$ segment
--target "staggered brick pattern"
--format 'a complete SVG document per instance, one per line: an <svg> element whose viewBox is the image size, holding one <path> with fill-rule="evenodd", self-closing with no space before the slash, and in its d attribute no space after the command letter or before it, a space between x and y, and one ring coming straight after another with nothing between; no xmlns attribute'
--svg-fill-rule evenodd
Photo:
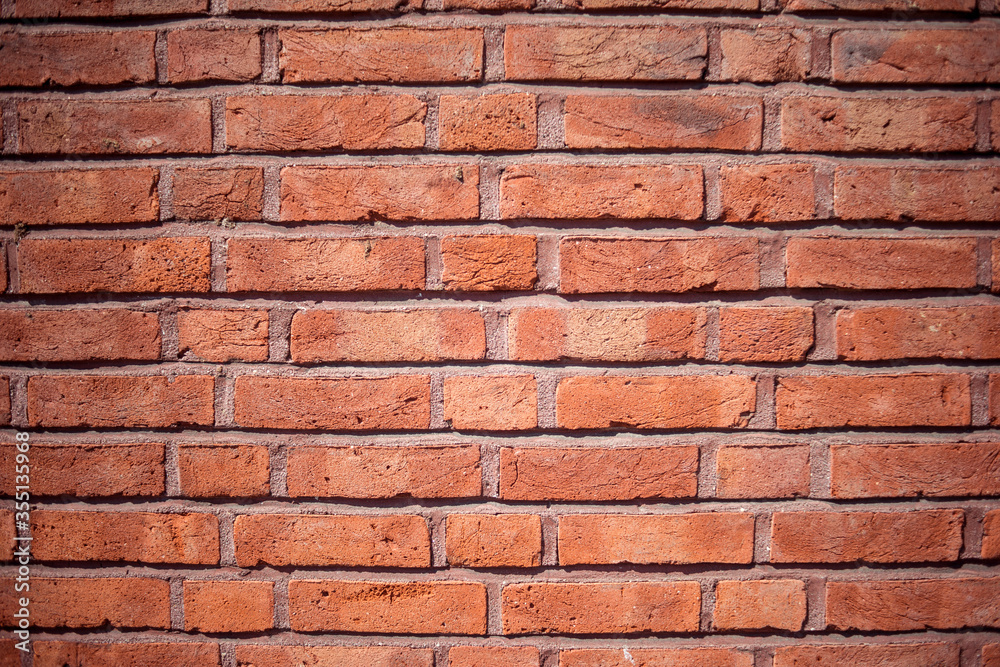
<svg viewBox="0 0 1000 667"><path fill-rule="evenodd" d="M0 495L0 664L68 667L404 667L1000 667L1000 7L995 0L0 0ZM31 431L33 655L20 655L12 642L15 430Z"/></svg>

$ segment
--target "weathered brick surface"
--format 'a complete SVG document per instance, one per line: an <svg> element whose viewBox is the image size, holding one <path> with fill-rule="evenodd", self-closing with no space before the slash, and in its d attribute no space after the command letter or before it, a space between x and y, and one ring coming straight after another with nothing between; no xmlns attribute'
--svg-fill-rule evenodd
<svg viewBox="0 0 1000 667"><path fill-rule="evenodd" d="M157 314L123 309L33 310L0 310L0 359L7 361L41 361L156 360L160 358L161 344L160 322Z"/></svg>
<svg viewBox="0 0 1000 667"><path fill-rule="evenodd" d="M1000 83L1000 30L979 30L844 30L835 32L831 43L833 78L840 81L871 83Z"/></svg>
<svg viewBox="0 0 1000 667"><path fill-rule="evenodd" d="M452 566L474 568L515 567L526 568L541 565L541 522L539 516L509 514L495 515L453 514L448 516L446 524L447 540L446 545L448 561Z"/></svg>
<svg viewBox="0 0 1000 667"><path fill-rule="evenodd" d="M723 29L720 34L722 63L721 68L721 80L764 82L802 81L811 75L811 37L809 32L804 30L769 28L751 30Z"/></svg>
<svg viewBox="0 0 1000 667"><path fill-rule="evenodd" d="M174 213L179 220L209 220L252 221L261 219L263 203L263 172L261 168L246 167L233 169L223 168L184 168L176 170L173 181Z"/></svg>
<svg viewBox="0 0 1000 667"><path fill-rule="evenodd" d="M214 362L243 361L265 361L268 357L268 312L259 310L191 310L185 309L178 312L177 316L179 339L179 350L182 355L189 352L196 358Z"/></svg>
<svg viewBox="0 0 1000 667"><path fill-rule="evenodd" d="M932 643L922 644L909 643L905 644L870 644L799 646L778 648L774 655L774 667L804 667L808 665L822 664L834 667L846 667L859 664L875 664L886 667L904 667L915 664L927 665L929 667L952 667L959 664L959 645L951 643Z"/></svg>
<svg viewBox="0 0 1000 667"><path fill-rule="evenodd" d="M1000 217L1000 168L992 167L958 169L928 168L838 167L835 172L834 193L834 206L837 217L849 220L867 219L871 218L895 221L923 220L928 221L997 221Z"/></svg>
<svg viewBox="0 0 1000 667"><path fill-rule="evenodd" d="M876 307L844 309L837 313L837 352L841 358L852 360L876 360L918 358L991 359L1000 356L1000 307L991 306L985 307L967 306L950 308L892 307Z"/></svg>
<svg viewBox="0 0 1000 667"><path fill-rule="evenodd" d="M533 429L537 424L537 391L535 378L530 375L512 376L457 376L444 379L444 417L456 430L471 430L500 431Z"/></svg>
<svg viewBox="0 0 1000 667"><path fill-rule="evenodd" d="M264 446L242 445L231 446L219 445L181 445L178 449L178 469L181 494L190 497L258 497L267 496L270 490L270 469L268 449Z"/></svg>
<svg viewBox="0 0 1000 667"><path fill-rule="evenodd" d="M219 667L221 663L219 644L205 642L163 643L155 642L108 644L54 641L36 641L33 645L33 664L39 667L136 667L147 665L183 664L192 667Z"/></svg>
<svg viewBox="0 0 1000 667"><path fill-rule="evenodd" d="M163 579L143 577L114 578L52 577L31 577L30 591L32 627L37 628L71 628L76 629L99 628L105 625L119 629L136 628L170 629L170 583ZM7 595L0 598L0 606L5 618L13 618L15 596ZM9 578L2 582L10 590L14 590L14 580Z"/></svg>
<svg viewBox="0 0 1000 667"><path fill-rule="evenodd" d="M739 308L725 307L720 309L719 324L720 331L719 356L722 361L757 362L791 362L802 361L814 344L814 318L812 309L807 307Z"/></svg>
<svg viewBox="0 0 1000 667"><path fill-rule="evenodd" d="M31 493L41 496L74 496L82 498L120 496L162 496L165 489L165 449L162 443L150 443L99 445L95 444L61 445L34 443L29 452L32 466L30 481ZM9 470L14 470L17 452L13 444L0 445L0 465ZM13 476L0 477L0 492L14 496L15 486Z"/></svg>
<svg viewBox="0 0 1000 667"><path fill-rule="evenodd" d="M727 446L719 449L716 456L717 468L717 482L716 495L721 498L791 498L808 496L810 488L810 449L804 445L776 446L748 446Z"/></svg>
<svg viewBox="0 0 1000 667"><path fill-rule="evenodd" d="M158 171L150 168L123 168L119 169L74 169L18 171L11 169L0 172L0 224L50 225L154 222L159 218Z"/></svg>
<svg viewBox="0 0 1000 667"><path fill-rule="evenodd" d="M0 34L0 50L4 55L5 66L0 74L0 85L26 87L87 85L104 86L130 83L141 84L153 82L156 75L154 55L155 32L149 31L80 32L60 34L9 31Z"/></svg>
<svg viewBox="0 0 1000 667"><path fill-rule="evenodd" d="M252 81L261 75L261 34L256 30L198 30L172 31L167 34L167 76L172 83L188 83L206 81Z"/></svg>
<svg viewBox="0 0 1000 667"><path fill-rule="evenodd" d="M768 580L736 581L724 580L717 583L715 591L714 628L721 630L775 630L798 631L802 629L806 616L806 599L805 582L797 580Z"/></svg>
<svg viewBox="0 0 1000 667"><path fill-rule="evenodd" d="M240 644L234 648L238 667L250 667L251 665L264 664L274 667L295 667L312 662L318 664L325 662L343 667L395 667L399 665L406 665L416 667L433 667L433 649L417 649L405 647L372 646L360 647L334 646L291 646Z"/></svg>
<svg viewBox="0 0 1000 667"><path fill-rule="evenodd" d="M445 289L459 291L527 290L532 288L537 281L536 260L536 238L525 235L491 235L476 236L447 236L441 240L441 252L443 267L442 279Z"/></svg>
<svg viewBox="0 0 1000 667"><path fill-rule="evenodd" d="M442 150L455 151L483 150L488 151L510 151L535 149L536 144L537 128L536 95L519 93L488 95L478 97L443 95L440 101L440 146Z"/></svg>
<svg viewBox="0 0 1000 667"><path fill-rule="evenodd" d="M647 665L672 665L695 664L707 667L752 667L754 658L752 652L723 648L665 649L643 649L631 648L626 655L622 649L572 649L560 651L560 664L564 667L631 667L633 663Z"/></svg>
<svg viewBox="0 0 1000 667"><path fill-rule="evenodd" d="M533 647L487 647L457 646L450 649L448 655L450 667L539 667L541 663L538 649Z"/></svg>
<svg viewBox="0 0 1000 667"><path fill-rule="evenodd" d="M273 593L274 583L267 581L206 581L186 580L183 584L185 631L218 632L224 633L243 632L263 632L273 627L274 612Z"/></svg>
<svg viewBox="0 0 1000 667"><path fill-rule="evenodd" d="M731 222L784 222L810 220L815 216L815 167L805 164L779 164L775 165L755 165L723 166L720 170L720 185L722 200L722 219Z"/></svg>
<svg viewBox="0 0 1000 667"><path fill-rule="evenodd" d="M1000 558L1000 511L994 510L987 513L983 522L983 534L982 557L989 559L996 559Z"/></svg>

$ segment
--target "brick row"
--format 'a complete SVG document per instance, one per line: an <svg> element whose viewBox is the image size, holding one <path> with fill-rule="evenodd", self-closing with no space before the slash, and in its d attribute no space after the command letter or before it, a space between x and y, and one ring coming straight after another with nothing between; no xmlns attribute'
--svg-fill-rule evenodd
<svg viewBox="0 0 1000 667"><path fill-rule="evenodd" d="M543 163L506 166L500 178L499 219L579 220L644 219L702 220L706 216L703 167L671 164L619 166ZM280 170L279 215L281 222L346 221L463 221L480 219L480 167L476 164L351 166L291 166ZM866 220L943 222L996 221L1000 207L1000 168L989 166L955 167L899 167L837 166L834 171L832 218L850 221ZM0 170L0 225L54 225L156 223L160 217L160 174L156 168L142 167L110 169ZM719 170L720 221L780 223L819 219L816 165L800 163L726 165ZM263 217L264 177L260 167L180 167L173 176L173 215L177 221L258 221ZM488 131L511 137L504 127L488 123ZM462 106L454 112L464 118Z"/></svg>
<svg viewBox="0 0 1000 667"><path fill-rule="evenodd" d="M745 429L757 410L757 381L746 375L698 375L586 375L561 377L555 390L556 426L568 430ZM971 376L964 373L922 372L921 373L778 376L774 400L778 430L917 427L967 427L972 425ZM374 431L379 430L432 431L430 376L425 374L318 378L244 375L235 378L234 399L236 425L253 429ZM27 382L27 422L32 428L116 428L210 426L215 424L215 381L212 376L108 375L33 375ZM528 431L538 428L538 387L534 374L450 375L444 379L443 415L448 427L462 431ZM1000 419L1000 376L991 374L989 391L992 420Z"/></svg>
<svg viewBox="0 0 1000 667"><path fill-rule="evenodd" d="M691 633L700 632L702 586L694 580L613 583L573 582L510 583L500 593L503 635L622 635ZM288 605L293 632L341 632L420 635L439 633L474 636L486 634L487 589L482 583L459 581L379 581L320 579L292 579L288 584ZM973 627L997 629L1000 619L989 601L998 593L998 578L968 576L931 579L839 580L825 583L824 627L836 631L873 631L954 630ZM37 627L93 628L106 624L118 628L169 628L170 603L168 581L150 578L62 578L33 578L33 610ZM758 630L801 631L806 618L806 583L800 579L719 580L714 586L715 606L709 629L720 632ZM220 633L267 631L273 628L273 581L203 581L188 579L183 582L185 630ZM801 659L847 661L863 657L892 665L914 664L906 661L933 656L953 661L933 664L957 664L958 645L944 643L932 645L810 646L777 648L774 664L799 665ZM339 656L335 647L241 646L236 651L275 664L286 664L283 660ZM606 649L577 649L561 654L571 664L586 665ZM709 659L699 651L724 653L735 650L718 647L686 652L667 649L665 657L680 659ZM375 653L374 660L396 658L409 649L365 647L352 650ZM42 641L35 648L47 658L72 648ZM165 652L171 646L197 647L211 655L211 645L152 645ZM96 665L103 651L115 651L114 645L92 646ZM12 613L13 598L4 598L3 609ZM87 606L65 603L83 598L93 603ZM662 650L644 649L653 658ZM397 652L379 657L378 650ZM362 658L347 652L343 659Z"/></svg>
<svg viewBox="0 0 1000 667"><path fill-rule="evenodd" d="M724 445L715 450L715 490L698 486L700 448L694 445L638 444L611 446L598 442L576 447L518 445L499 448L498 491L486 493L479 445L302 445L288 448L286 465L279 468L286 478L287 496L294 499L323 498L366 499L417 498L432 499L496 497L508 501L548 502L571 501L622 501L708 497L723 499L786 499L804 497L828 497L826 491L812 492L812 458L808 444L790 443ZM833 444L829 448L829 497L840 499L1000 496L1000 443ZM167 465L164 443L143 442L124 444L35 444L32 449L32 493L41 496L69 495L81 498L164 496ZM195 498L271 497L271 465L267 446L254 444L179 444L176 464L181 496ZM15 447L0 444L0 465L14 466ZM0 492L13 496L13 479L4 480Z"/></svg>
<svg viewBox="0 0 1000 667"><path fill-rule="evenodd" d="M961 29L916 28L838 29L830 37L830 73L823 76L813 58L813 50L826 36L808 29L766 24L750 28L728 24L719 25L719 45L711 48L708 32L717 25L678 20L675 25L507 25L503 34L504 78L509 81L745 81L761 83L826 80L835 83L894 83L943 84L1000 82L1000 32L990 24ZM484 28L398 27L312 29L279 26L277 63L282 83L398 83L477 82L483 79ZM47 86L155 84L157 79L153 31L131 30L65 33L11 32L0 36L0 44L11 65L0 76L0 86L38 87ZM259 28L196 28L167 31L165 82L175 84L260 81L262 37ZM109 67L103 56L110 51L119 56ZM630 0L599 0L625 8ZM718 71L709 72L709 63L714 56L719 59ZM95 9L110 2L90 3Z"/></svg>

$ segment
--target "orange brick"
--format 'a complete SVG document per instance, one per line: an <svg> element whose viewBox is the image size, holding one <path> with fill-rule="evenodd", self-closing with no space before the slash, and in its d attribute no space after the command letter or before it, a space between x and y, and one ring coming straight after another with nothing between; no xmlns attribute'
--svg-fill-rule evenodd
<svg viewBox="0 0 1000 667"><path fill-rule="evenodd" d="M834 81L869 83L1000 83L1000 32L985 25L983 30L970 29L956 30L840 30L833 34L831 44L832 76Z"/></svg>
<svg viewBox="0 0 1000 667"><path fill-rule="evenodd" d="M815 198L815 166L806 164L766 164L729 166L724 165L720 168L719 185L721 191L722 205L721 219L730 222L786 222L810 220L816 217Z"/></svg>
<svg viewBox="0 0 1000 667"><path fill-rule="evenodd" d="M173 181L174 213L178 219L220 221L224 219L235 221L255 221L261 219L263 203L263 169L255 167L233 168L181 168L176 170Z"/></svg>
<svg viewBox="0 0 1000 667"><path fill-rule="evenodd" d="M850 645L821 645L782 647L775 650L773 663L774 667L802 667L821 664L830 667L851 667L857 665L879 665L879 667L910 667L914 665L925 665L929 667L957 667L959 663L959 645L950 643L906 643L908 644Z"/></svg>
<svg viewBox="0 0 1000 667"><path fill-rule="evenodd" d="M160 358L161 348L160 322L157 314L123 309L102 309L44 310L35 307L27 310L0 310L0 359L7 361L41 361L156 360Z"/></svg>
<svg viewBox="0 0 1000 667"><path fill-rule="evenodd" d="M754 307L748 308L724 307L720 309L719 324L720 331L719 356L721 361L758 362L803 361L814 345L814 317L812 307Z"/></svg>
<svg viewBox="0 0 1000 667"><path fill-rule="evenodd" d="M473 97L467 96L441 95L439 105L440 149L447 151L506 151L531 150L536 148L537 120L535 95L523 93L485 95Z"/></svg>
<svg viewBox="0 0 1000 667"><path fill-rule="evenodd" d="M117 444L76 444L62 445L32 442L29 454L31 465L30 490L33 495L44 496L68 495L80 498L122 496L159 496L165 493L165 460L164 445L159 443ZM13 444L0 445L0 469L13 470L17 452ZM0 493L13 496L15 492L13 476L0 477Z"/></svg>
<svg viewBox="0 0 1000 667"><path fill-rule="evenodd" d="M963 544L964 514L960 509L892 512L776 512L772 519L770 561L777 563L834 563L859 561L879 563L934 562L957 560Z"/></svg>
<svg viewBox="0 0 1000 667"><path fill-rule="evenodd" d="M527 583L506 585L502 591L503 633L507 635L528 634L549 634L624 635L672 632L698 632L700 609L700 585L693 581L672 582L584 583Z"/></svg>
<svg viewBox="0 0 1000 667"><path fill-rule="evenodd" d="M274 618L273 581L204 581L184 580L183 588L184 629L189 632L227 633L248 632L263 632L272 628Z"/></svg>
<svg viewBox="0 0 1000 667"><path fill-rule="evenodd" d="M36 427L58 427L81 426L108 427L165 427L187 425L212 425L214 421L214 378L210 376L109 376L75 375L70 376L44 375L29 378L27 389L27 410L29 425ZM120 409L127 404L128 410Z"/></svg>
<svg viewBox="0 0 1000 667"><path fill-rule="evenodd" d="M716 497L745 499L768 498L791 498L808 496L810 488L810 454L808 445L795 445L789 446L750 445L721 447L717 453L717 482Z"/></svg>
<svg viewBox="0 0 1000 667"><path fill-rule="evenodd" d="M234 238L228 242L227 275L228 290L236 292L257 291L366 291L388 289L423 289L425 282L424 241L416 237L383 237L379 238L321 239L274 239Z"/></svg>
<svg viewBox="0 0 1000 667"><path fill-rule="evenodd" d="M214 362L245 361L266 361L268 357L268 312L263 310L218 310L181 308L177 314L179 337L179 353L183 356L189 353L202 360Z"/></svg>
<svg viewBox="0 0 1000 667"><path fill-rule="evenodd" d="M343 447L305 446L289 448L287 455L287 488L290 497L391 498L405 496L416 498L456 498L481 496L482 478L479 447L471 445L449 446L425 446L408 445L397 447L357 446Z"/></svg>
<svg viewBox="0 0 1000 667"><path fill-rule="evenodd" d="M270 476L269 454L266 446L241 445L232 446L218 445L181 445L178 450L178 464L180 488L182 494L189 497L257 497L269 495L270 490Z"/></svg>
<svg viewBox="0 0 1000 667"><path fill-rule="evenodd" d="M505 447L500 450L500 497L506 500L536 501L593 500L597 501L695 497L697 490L698 448L691 446L637 447L599 447L591 445L585 448L531 447Z"/></svg>
<svg viewBox="0 0 1000 667"><path fill-rule="evenodd" d="M986 513L983 520L982 558L986 559L1000 559L1000 510L994 510Z"/></svg>
<svg viewBox="0 0 1000 667"><path fill-rule="evenodd" d="M586 376L567 378L559 382L556 395L557 422L561 428L576 429L634 428L641 429L674 428L729 428L745 426L755 408L756 390L754 380L745 376L732 375L728 376L657 376L637 377L615 376Z"/></svg>
<svg viewBox="0 0 1000 667"><path fill-rule="evenodd" d="M292 319L291 332L291 357L297 363L309 363L339 361L360 361L367 362L467 360L483 359L486 352L486 331L483 317L478 310L461 308L429 308L394 310L344 309L331 310L298 310Z"/></svg>
<svg viewBox="0 0 1000 667"><path fill-rule="evenodd" d="M1000 306L969 306L948 308L922 307L869 307L847 308L838 311L836 318L837 350L839 358L851 360L888 360L912 358L991 359L1000 357Z"/></svg>
<svg viewBox="0 0 1000 667"><path fill-rule="evenodd" d="M532 647L499 647L455 646L450 649L448 655L449 667L541 667L539 649Z"/></svg>
<svg viewBox="0 0 1000 667"><path fill-rule="evenodd" d="M558 536L560 565L633 563L638 564L741 563L750 563L753 559L754 516L742 513L702 513L667 515L614 515L592 514L562 516L559 520Z"/></svg>
<svg viewBox="0 0 1000 667"><path fill-rule="evenodd" d="M797 580L755 580L751 581L719 581L716 586L713 625L716 630L784 630L794 632L802 630L806 617L806 599L805 582Z"/></svg>
<svg viewBox="0 0 1000 667"><path fill-rule="evenodd" d="M339 667L397 667L403 665L410 667L434 667L434 653L432 649L419 649L391 646L368 646L358 647L324 646L256 645L235 644L235 655L237 664L241 666L264 665L271 667L300 667L304 665L314 664L318 665L327 664Z"/></svg>
<svg viewBox="0 0 1000 667"><path fill-rule="evenodd" d="M43 561L110 561L144 563L219 564L219 533L218 520L214 515L201 513L167 514L136 512L35 510L31 514L31 529L37 543L32 545L33 557Z"/></svg>
<svg viewBox="0 0 1000 667"><path fill-rule="evenodd" d="M119 239L23 239L18 246L18 262L21 278L20 289L22 293L42 293L99 292L129 293L209 292L210 286L210 241L206 238Z"/></svg>
<svg viewBox="0 0 1000 667"><path fill-rule="evenodd" d="M301 565L363 567L390 567L417 568L430 566L430 539L426 521L423 517L408 515L387 516L256 514L237 517L234 527L237 563L242 567L254 567L262 563L278 566Z"/></svg>
<svg viewBox="0 0 1000 667"><path fill-rule="evenodd" d="M221 661L219 645L215 643L177 642L163 643L148 642L116 644L52 641L33 641L34 654L33 663L36 667L137 667L145 665L184 665L188 667L220 667Z"/></svg>
<svg viewBox="0 0 1000 667"><path fill-rule="evenodd" d="M685 220L699 220L703 211L702 167L689 165L590 166L584 165L526 164L506 168L500 180L500 217L504 219L527 218L547 219L662 218Z"/></svg>
<svg viewBox="0 0 1000 667"><path fill-rule="evenodd" d="M125 84L146 84L156 81L156 66L154 56L155 32L127 30L111 32L81 32L61 34L21 31L11 31L0 34L0 49L4 54L4 67L0 74L0 86L34 87L87 85L106 86Z"/></svg>
<svg viewBox="0 0 1000 667"><path fill-rule="evenodd" d="M968 426L971 420L970 381L967 375L926 373L905 375L809 376L779 378L776 391L777 424L779 429L833 428L847 426L887 427L900 426Z"/></svg>
<svg viewBox="0 0 1000 667"><path fill-rule="evenodd" d="M446 527L447 557L449 565L458 567L481 568L508 567L535 567L541 565L541 521L537 515L512 514L491 515L475 514L452 514L447 517Z"/></svg>
<svg viewBox="0 0 1000 667"><path fill-rule="evenodd" d="M527 290L533 288L537 279L536 264L536 237L523 235L479 235L475 236L446 236L441 241L441 253L443 265L442 280L446 290L480 291L503 290Z"/></svg>
<svg viewBox="0 0 1000 667"><path fill-rule="evenodd" d="M16 0L14 7L15 18L32 17L100 17L131 16L149 16L204 13L208 10L209 0L90 0L84 3L77 0Z"/></svg>
<svg viewBox="0 0 1000 667"><path fill-rule="evenodd" d="M724 648L666 649L643 649L631 648L626 652L621 649L579 649L561 650L559 654L560 667L635 667L635 665L702 665L706 667L753 667L754 661L753 653Z"/></svg>
<svg viewBox="0 0 1000 667"><path fill-rule="evenodd" d="M257 30L209 29L170 30L167 34L167 63L168 77L171 83L184 83L208 81L232 81L241 82L254 80L261 75L261 35Z"/></svg>
<svg viewBox="0 0 1000 667"><path fill-rule="evenodd" d="M106 625L116 628L150 628L166 630L170 628L170 587L168 581L161 579L133 577L126 578L30 577L31 623L34 628L100 628ZM0 611L6 619L13 618L15 595L0 596ZM14 590L14 579L7 579L1 583L9 592Z"/></svg>
<svg viewBox="0 0 1000 667"><path fill-rule="evenodd" d="M289 610L292 630L299 632L344 632L410 634L483 635L486 631L486 587L479 583L435 581L397 582L312 580L292 580L289 584Z"/></svg>
<svg viewBox="0 0 1000 667"><path fill-rule="evenodd" d="M429 375L413 376L337 378L318 379L308 378L240 376L235 382L235 420L239 425L252 428L303 429L385 430L428 429L430 416L430 390Z"/></svg>
<svg viewBox="0 0 1000 667"><path fill-rule="evenodd" d="M721 57L721 79L725 81L777 82L806 80L811 74L811 33L807 30L756 27L752 30L723 29L720 34Z"/></svg>
<svg viewBox="0 0 1000 667"><path fill-rule="evenodd" d="M10 169L0 172L0 224L11 225L22 223L26 225L101 224L154 222L159 219L158 169L140 167L109 169L72 169L17 171ZM87 242L74 239L76 243Z"/></svg>
<svg viewBox="0 0 1000 667"><path fill-rule="evenodd" d="M535 378L530 375L506 376L456 376L444 378L444 419L451 423L452 428L460 430L519 430L532 429L537 426L537 394Z"/></svg>

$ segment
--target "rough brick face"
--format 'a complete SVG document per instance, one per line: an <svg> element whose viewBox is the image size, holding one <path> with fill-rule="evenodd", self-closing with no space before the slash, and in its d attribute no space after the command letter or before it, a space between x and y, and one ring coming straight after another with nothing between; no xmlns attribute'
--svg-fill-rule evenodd
<svg viewBox="0 0 1000 667"><path fill-rule="evenodd" d="M819 667L1000 667L1000 0L0 0L0 362L0 619L0 663L48 667ZM31 630L29 654L18 650L22 622Z"/></svg>

